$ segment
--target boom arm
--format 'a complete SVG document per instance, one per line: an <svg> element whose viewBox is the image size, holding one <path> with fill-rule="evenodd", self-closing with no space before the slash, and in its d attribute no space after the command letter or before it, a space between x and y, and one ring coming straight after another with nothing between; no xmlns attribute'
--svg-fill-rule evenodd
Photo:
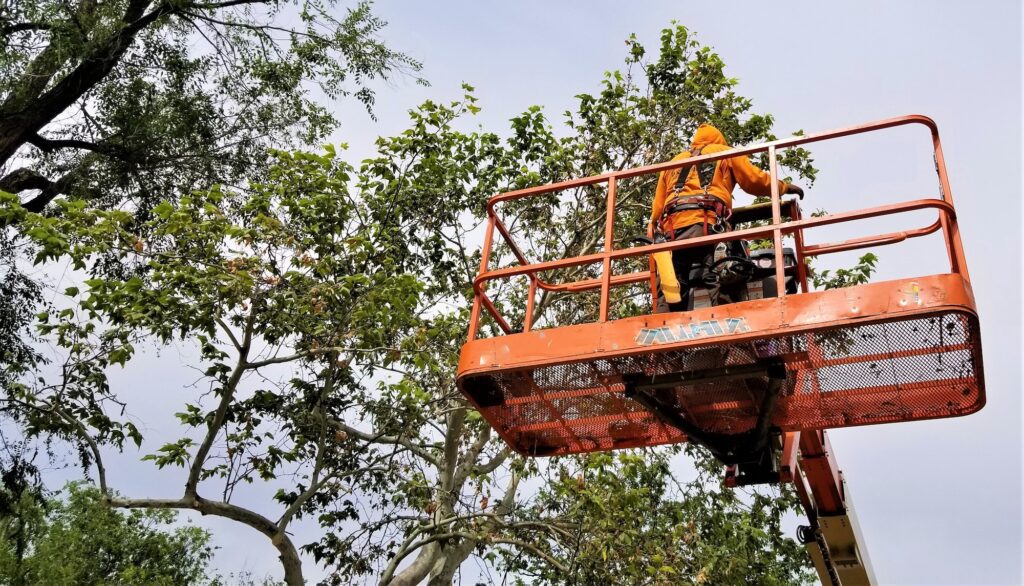
<svg viewBox="0 0 1024 586"><path fill-rule="evenodd" d="M800 527L798 536L807 548L823 585L854 586L877 584L867 553L861 545L863 541L850 498L827 436L823 430L785 433L783 456L796 459L790 468L784 460L782 470L784 479L792 480L810 524ZM799 444L799 452L793 449Z"/></svg>

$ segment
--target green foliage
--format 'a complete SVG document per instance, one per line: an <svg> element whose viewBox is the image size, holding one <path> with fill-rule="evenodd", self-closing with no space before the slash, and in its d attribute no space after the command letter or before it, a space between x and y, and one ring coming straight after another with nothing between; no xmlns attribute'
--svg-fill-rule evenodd
<svg viewBox="0 0 1024 586"><path fill-rule="evenodd" d="M872 253L866 253L860 257L857 264L849 269L838 269L834 272L827 270L812 271L813 286L817 289L833 289L865 284L869 282L870 276L874 273L878 258Z"/></svg>
<svg viewBox="0 0 1024 586"><path fill-rule="evenodd" d="M170 585L195 584L206 581L208 565L213 552L209 545L211 534L192 525L176 526L176 514L170 511L135 511L125 514L107 507L96 489L73 483L66 486L62 498L50 498L41 503L24 493L16 509L0 517L3 539L0 545L0 582L13 585L72 584ZM19 552L12 529L18 524L23 524L26 518L31 526L26 546Z"/></svg>
<svg viewBox="0 0 1024 586"><path fill-rule="evenodd" d="M535 505L562 520L567 531L554 533L557 538L537 545L568 564L568 572L558 571L534 558L507 554L505 563L523 573L537 577L541 583L561 583L568 581L590 584L622 582L632 584L800 584L811 579L802 547L781 533L780 518L798 507L792 491L745 494L741 491L720 486L721 467L713 465L698 449L690 447L685 452L703 462L697 478L684 484L675 480L671 469L681 450L598 454L562 461L552 467Z"/></svg>
<svg viewBox="0 0 1024 586"><path fill-rule="evenodd" d="M12 235L6 231L0 231L0 393L6 393L11 389L21 374L29 372L38 365L42 357L33 347L29 327L34 320L34 316L44 307L44 299L41 285L18 270L16 264L18 255L12 241Z"/></svg>
<svg viewBox="0 0 1024 586"><path fill-rule="evenodd" d="M352 95L370 108L375 100L369 81L419 69L419 63L386 47L377 37L386 23L373 15L369 2L361 1L343 11L333 0L307 2L258 0L196 1L117 0L109 2L36 0L13 3L0 17L0 165L15 161L21 166L0 177L0 190L31 195L25 206L40 212L58 195L90 200L90 205L111 208L126 204L144 212L163 198L180 196L215 183L237 184L263 172L266 148L318 144L338 123L312 89L331 99Z"/></svg>
<svg viewBox="0 0 1024 586"><path fill-rule="evenodd" d="M302 548L329 569L328 584L367 580L449 584L460 567L474 554L519 578L564 584L583 574L596 583L802 581L807 559L794 541L779 534L779 517L794 504L789 494L739 494L719 488L709 476L714 466L700 451L689 451L702 467L701 477L679 486L672 479L668 450L537 462L517 459L457 392L454 376L468 320L486 198L498 192L667 160L684 148L697 124L710 120L736 144L772 139L772 117L754 113L719 57L680 25L663 32L659 54L651 60L635 38L629 41L625 71L608 72L596 94L583 94L557 129L539 106L512 118L508 132L464 131L465 121L480 109L469 85L461 99L446 103L429 101L413 111L406 131L377 141L377 155L354 166L342 161L338 152L271 151L271 165L240 188L228 181L168 194L141 213L72 198L55 201L47 214L35 213L10 196L0 196L0 220L16 226L40 264L65 259L90 276L38 312L38 330L57 350L58 382L46 381L41 373L24 373L5 407L29 435L71 439L88 467L107 450L142 443L154 466L183 469L185 493L174 505L233 518L272 536L293 585L302 577L287 561L295 552L286 533L291 520L304 517L320 525L319 538ZM181 388L180 436L162 447L149 445L123 413L123 398L110 385L109 372L131 362L140 348L191 344L204 393ZM600 188L581 188L500 207L506 225L531 260L590 254L602 246L605 194ZM619 187L616 242L645 230L655 177L624 181ZM537 298L536 325L568 324L596 317L596 298L545 292ZM516 328L522 326L526 287L520 281L487 290ZM277 487L275 501L248 512L230 502L235 491L258 481ZM613 316L647 312L650 295L643 288L615 290ZM807 152L790 152L781 161L793 173L811 181L815 172ZM595 267L580 267L544 277L573 281L596 276ZM498 266L518 263L508 247L496 246L491 260ZM520 484L549 482L539 495L519 493ZM116 499L115 506L146 506L146 500Z"/></svg>

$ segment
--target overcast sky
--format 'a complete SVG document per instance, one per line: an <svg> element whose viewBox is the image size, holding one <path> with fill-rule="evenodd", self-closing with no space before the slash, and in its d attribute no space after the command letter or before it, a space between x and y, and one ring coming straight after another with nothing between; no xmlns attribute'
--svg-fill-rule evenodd
<svg viewBox="0 0 1024 586"><path fill-rule="evenodd" d="M683 2L541 1L515 2L379 0L375 11L390 23L382 35L389 45L422 61L429 89L401 79L379 89L375 123L354 103L337 105L344 124L336 140L348 142L354 163L372 152L373 138L405 129L408 109L425 99L457 99L463 80L475 86L483 110L473 121L487 130L505 133L508 118L537 103L552 117L573 106L575 93L596 90L603 71L621 66L630 32L654 53L659 31L677 19L723 56L729 76L740 78L739 93L754 100L755 111L775 114L779 136L798 129L815 132L908 113L928 114L939 124L981 321L988 407L967 418L835 430L830 436L856 505L867 550L882 584L1016 584L1021 582L1021 220L1021 12L1019 2L899 2L883 1L759 3ZM821 177L808 194L805 206L838 211L937 194L927 132L916 127L812 148ZM172 413L182 408L176 382L195 380L170 348L158 356L152 352L124 375L126 398L146 398L134 412L156 444L161 435L176 438ZM276 554L262 535L226 522L197 520L217 533L218 565L226 573L240 569L280 575ZM930 238L880 250L880 279L947 271L939 239ZM111 481L129 496L175 496L151 493L167 479L177 488L179 473L164 477L132 453L122 456ZM927 225L933 217L915 215L870 225L809 234L810 242L835 241L875 231ZM848 256L827 261L842 266ZM310 561L307 576L318 576Z"/></svg>
<svg viewBox="0 0 1024 586"><path fill-rule="evenodd" d="M508 118L537 103L553 118L573 106L575 93L596 90L603 71L621 66L627 36L634 32L650 51L656 50L659 31L677 19L723 56L728 75L740 78L739 93L754 100L756 111L774 113L779 136L798 129L815 132L913 112L932 116L939 125L981 321L988 406L971 417L837 430L829 434L856 506L867 549L881 584L1017 584L1021 582L1021 181L1021 11L1019 1L931 2L769 2L744 3L677 1L654 2L378 2L376 11L390 22L385 38L423 61L430 89L398 83L393 93L380 93L379 124L372 125L353 108L342 134L359 156L370 148L369 137L401 131L406 123L405 110L424 98L457 97L461 80L476 86L483 110L476 120L487 130L504 131ZM909 128L812 148L821 175L804 204L839 211L938 194L926 130ZM938 237L880 249L880 279L948 271ZM893 221L808 234L812 242L838 240L879 231L927 225L935 216L913 215ZM850 256L827 261L849 264Z"/></svg>

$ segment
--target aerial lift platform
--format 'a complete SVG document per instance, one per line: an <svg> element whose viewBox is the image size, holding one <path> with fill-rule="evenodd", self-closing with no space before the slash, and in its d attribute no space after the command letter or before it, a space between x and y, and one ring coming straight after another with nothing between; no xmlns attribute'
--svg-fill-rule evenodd
<svg viewBox="0 0 1024 586"><path fill-rule="evenodd" d="M825 429L967 415L984 407L985 399L979 324L936 124L926 116L910 115L813 135L800 136L702 156L504 193L488 200L487 223L467 342L462 349L457 378L460 389L515 452L528 456L551 456L692 441L705 446L725 465L725 484L793 483L809 521L797 535L807 547L823 584L875 584L844 481L827 438ZM939 187L938 196L805 219L796 201L783 201L778 192L776 153L785 148L912 124L929 128ZM624 179L727 158L767 153L773 188L770 204L734 210L734 222L762 220L761 225L690 239L616 249L614 238L617 184ZM657 291L653 259L649 270L613 275L613 262L677 249L742 240L770 240L774 245L769 257L757 261L777 285L760 299L684 311L609 319L609 291L649 281L653 300ZM604 245L600 253L532 263L519 248L496 210L501 203L592 185L607 185ZM810 290L806 260L817 256L896 243L941 231L950 272L820 291ZM934 210L938 218L926 227L825 244L805 245L804 232L809 229L926 209ZM538 290L567 293L600 291L599 311L595 322L536 329L534 312ZM526 276L529 282L522 328L514 330L487 293L488 282ZM600 277L565 283L549 283L540 276L562 268L600 264ZM516 267L490 268L490 260L496 230L518 261ZM483 311L495 323L500 334L481 338ZM794 248L783 249L783 236L792 236Z"/></svg>

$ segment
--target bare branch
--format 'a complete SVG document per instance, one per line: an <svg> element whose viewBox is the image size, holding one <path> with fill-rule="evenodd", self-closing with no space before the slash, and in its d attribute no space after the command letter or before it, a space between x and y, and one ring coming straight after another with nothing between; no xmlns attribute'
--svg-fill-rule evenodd
<svg viewBox="0 0 1024 586"><path fill-rule="evenodd" d="M475 467L473 471L475 474L482 475L489 474L494 471L503 464L512 453L509 448L505 447L493 458L489 461Z"/></svg>
<svg viewBox="0 0 1024 586"><path fill-rule="evenodd" d="M24 168L19 168L0 178L0 190L15 194L29 190L49 190L54 188L56 184L51 180L30 169Z"/></svg>
<svg viewBox="0 0 1024 586"><path fill-rule="evenodd" d="M88 444L93 456L97 470L97 475L101 493L105 498L109 497L105 469L99 447L95 439L90 436L85 426L77 419L55 405L52 405L52 411L63 419L77 430L79 436Z"/></svg>
<svg viewBox="0 0 1024 586"><path fill-rule="evenodd" d="M393 436L381 434L372 434L361 431L339 421L331 420L332 425L349 435L370 443L377 443L394 445L398 445L408 449L419 457L425 460L436 467L440 467L440 461L422 446L414 443L407 438L399 436Z"/></svg>
<svg viewBox="0 0 1024 586"><path fill-rule="evenodd" d="M547 553L530 543L522 540L511 538L494 538L490 539L491 543L514 545L520 549L541 558L546 562L551 565L564 575L570 575L570 569Z"/></svg>
<svg viewBox="0 0 1024 586"><path fill-rule="evenodd" d="M65 139L47 139L36 133L29 136L26 141L46 153L50 153L58 149L70 148L95 152L110 155L112 154L112 150L99 144L83 140Z"/></svg>
<svg viewBox="0 0 1024 586"><path fill-rule="evenodd" d="M229 338L236 350L240 352L242 351L242 347L231 329L227 323L223 319L219 318L216 318L216 322L226 334Z"/></svg>
<svg viewBox="0 0 1024 586"><path fill-rule="evenodd" d="M186 7L190 9L211 10L215 10L234 6L250 4L262 4L266 2L266 0L227 0L227 1L216 3L195 3Z"/></svg>
<svg viewBox="0 0 1024 586"><path fill-rule="evenodd" d="M246 360L251 345L256 312L254 307L247 318L241 347L236 365L222 389L220 402L214 416L210 421L206 435L203 440L193 459L185 487L186 498L197 498L197 486L208 454L224 423L228 409L234 397L234 392L245 371ZM254 299L254 305L259 302Z"/></svg>
<svg viewBox="0 0 1024 586"><path fill-rule="evenodd" d="M358 348L354 348L335 346L328 346L304 350L291 355L281 356L246 363L246 368L251 369L260 368L270 365L286 363L314 356L335 353L369 353L383 351L403 352L400 348L390 347Z"/></svg>
<svg viewBox="0 0 1024 586"><path fill-rule="evenodd" d="M286 533L278 529L276 524L255 512L233 504L206 500L199 497L187 495L180 499L133 499L111 498L108 503L115 508L140 509L191 509L202 513L227 518L248 525L268 537L279 552L281 561L285 571L285 581L290 586L302 586L304 582L302 576L301 560L293 543Z"/></svg>

